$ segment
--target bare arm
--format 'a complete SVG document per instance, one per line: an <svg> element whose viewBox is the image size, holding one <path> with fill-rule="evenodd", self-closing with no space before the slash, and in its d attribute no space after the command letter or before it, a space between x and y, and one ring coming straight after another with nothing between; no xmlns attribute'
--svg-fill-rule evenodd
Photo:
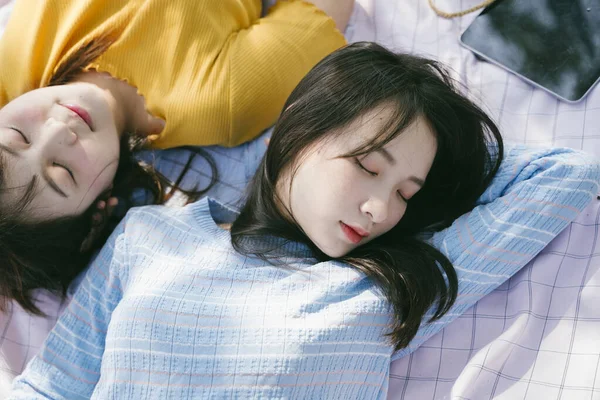
<svg viewBox="0 0 600 400"><path fill-rule="evenodd" d="M346 28L353 10L354 4L354 0L308 0L308 2L313 4L322 10L334 20L338 29L343 32Z"/></svg>
<svg viewBox="0 0 600 400"><path fill-rule="evenodd" d="M275 122L287 98L300 81L319 61L332 52L346 44L345 39L335 21L325 12L318 12L312 3L304 1L279 1L276 6L269 8L266 15L248 29L241 29L230 36L225 58L229 61L223 65L229 80L231 135L228 145L233 146L256 137L261 131ZM350 0L335 0L342 4L350 4ZM335 4L331 1L317 0L321 3Z"/></svg>

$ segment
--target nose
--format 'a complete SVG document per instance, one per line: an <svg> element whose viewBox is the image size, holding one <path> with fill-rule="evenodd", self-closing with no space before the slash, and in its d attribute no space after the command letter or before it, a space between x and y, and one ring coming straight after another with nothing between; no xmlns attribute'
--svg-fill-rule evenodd
<svg viewBox="0 0 600 400"><path fill-rule="evenodd" d="M77 141L78 137L65 123L51 119L44 125L44 126L39 139L43 141L50 147L73 146Z"/></svg>
<svg viewBox="0 0 600 400"><path fill-rule="evenodd" d="M382 223L387 219L388 215L388 201L380 197L372 196L361 205L361 212L367 214L373 223Z"/></svg>

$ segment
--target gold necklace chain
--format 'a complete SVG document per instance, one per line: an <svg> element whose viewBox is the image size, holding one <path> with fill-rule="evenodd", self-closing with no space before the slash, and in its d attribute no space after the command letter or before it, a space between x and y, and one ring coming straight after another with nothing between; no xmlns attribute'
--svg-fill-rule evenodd
<svg viewBox="0 0 600 400"><path fill-rule="evenodd" d="M462 11L450 13L439 9L434 3L433 0L428 0L430 6L435 12L438 16L449 19L462 16L488 6L495 2L497 0L485 0L481 3L468 9Z"/></svg>

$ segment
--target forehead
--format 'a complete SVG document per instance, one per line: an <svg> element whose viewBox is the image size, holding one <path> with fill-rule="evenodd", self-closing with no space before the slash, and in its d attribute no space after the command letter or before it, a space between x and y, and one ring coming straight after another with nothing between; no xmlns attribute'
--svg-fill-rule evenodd
<svg viewBox="0 0 600 400"><path fill-rule="evenodd" d="M428 173L434 161L437 151L437 140L435 135L428 122L423 117L417 117L407 128L383 147L384 151L388 154L387 157L393 158L399 167L412 169L414 173L424 178Z"/></svg>
<svg viewBox="0 0 600 400"><path fill-rule="evenodd" d="M363 113L346 126L340 129L333 139L337 144L337 148L342 148L347 152L352 152L377 142L395 130L394 122L397 118L396 104L381 104ZM409 152L413 150L422 150L426 151L437 148L436 135L427 120L421 116L417 116L411 123L382 147L388 152Z"/></svg>
<svg viewBox="0 0 600 400"><path fill-rule="evenodd" d="M395 114L394 104L381 104L363 113L357 117L347 126L341 129L341 138L347 143L352 143L358 145L371 142L381 134L386 126Z"/></svg>

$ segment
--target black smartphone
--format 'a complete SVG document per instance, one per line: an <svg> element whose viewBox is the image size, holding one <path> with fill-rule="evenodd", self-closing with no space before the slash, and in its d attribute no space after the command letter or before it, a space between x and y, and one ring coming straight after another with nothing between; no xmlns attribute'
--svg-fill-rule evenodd
<svg viewBox="0 0 600 400"><path fill-rule="evenodd" d="M568 102L579 102L600 79L600 0L497 0L478 15L461 36L461 44L482 58L508 70L534 85L539 87Z"/></svg>

